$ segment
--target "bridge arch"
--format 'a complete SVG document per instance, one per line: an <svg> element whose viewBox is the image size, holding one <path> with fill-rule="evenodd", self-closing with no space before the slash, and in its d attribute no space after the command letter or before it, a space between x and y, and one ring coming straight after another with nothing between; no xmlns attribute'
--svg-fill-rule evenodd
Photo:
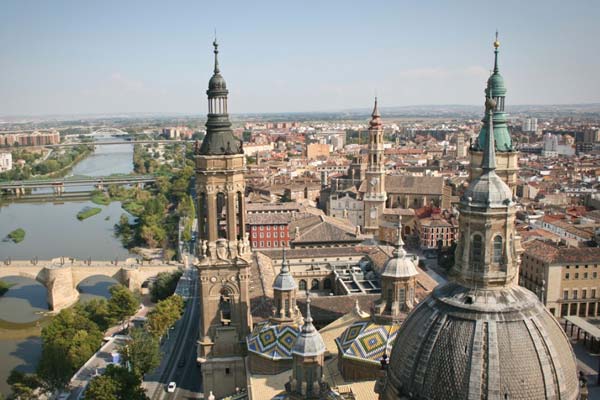
<svg viewBox="0 0 600 400"><path fill-rule="evenodd" d="M110 127L102 127L89 134L89 136L100 135L110 135L114 136L125 135L129 135L129 133L118 128Z"/></svg>

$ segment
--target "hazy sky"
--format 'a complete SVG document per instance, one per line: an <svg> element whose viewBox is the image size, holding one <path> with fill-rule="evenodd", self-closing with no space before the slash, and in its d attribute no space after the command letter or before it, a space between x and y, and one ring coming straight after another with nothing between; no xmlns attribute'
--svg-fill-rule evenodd
<svg viewBox="0 0 600 400"><path fill-rule="evenodd" d="M220 65L230 91L230 113L259 112L318 111L369 107L376 92L383 106L434 104L482 104L485 81L493 64L493 38L496 27L500 32L500 67L508 87L507 104L544 104L600 102L600 1L524 1L425 1L350 1L258 1L184 1L0 0L0 115L138 112L174 112L200 114L206 113L205 90L213 68L212 40L215 28L220 42Z"/></svg>

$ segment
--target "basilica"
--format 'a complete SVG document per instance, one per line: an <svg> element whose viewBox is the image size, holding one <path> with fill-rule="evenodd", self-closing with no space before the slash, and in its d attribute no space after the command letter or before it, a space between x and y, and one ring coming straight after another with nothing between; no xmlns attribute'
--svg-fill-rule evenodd
<svg viewBox="0 0 600 400"><path fill-rule="evenodd" d="M292 272L284 249L278 271L271 281L272 299L261 299L272 306L269 317L254 324L251 304L250 283L255 259L246 228L245 175L246 161L241 140L233 134L228 114L228 90L218 62L218 44L214 41L214 73L209 82L206 136L195 148L197 207L199 240L197 269L199 274L200 331L195 350L207 399L410 399L524 399L580 399L575 358L569 340L558 323L533 293L518 285L521 245L514 226L516 209L514 194L518 161L506 123L505 104L506 88L498 67L499 40L494 41L494 68L485 88L485 112L479 137L471 147L471 180L459 203L459 241L448 282L424 293L424 275L404 248L402 220L397 216L394 248L377 275L381 290L367 309L356 303L353 310L317 330L313 317L316 297L302 293L306 288ZM383 124L376 99L369 126L368 162L359 185L363 232L375 234L389 204L383 150ZM304 313L297 301L304 298Z"/></svg>

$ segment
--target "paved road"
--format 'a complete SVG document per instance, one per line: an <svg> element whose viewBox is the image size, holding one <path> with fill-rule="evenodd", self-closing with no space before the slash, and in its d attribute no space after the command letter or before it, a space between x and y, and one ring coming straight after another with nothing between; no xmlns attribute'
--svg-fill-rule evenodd
<svg viewBox="0 0 600 400"><path fill-rule="evenodd" d="M162 349L164 357L158 372L157 376L148 376L144 386L148 388L148 394L152 400L196 399L202 398L201 394L202 386L200 370L196 363L196 344L199 328L199 307L197 293L198 288L197 281L197 271L193 268L187 268L182 278L187 284L181 286L182 295L189 293L185 311L175 328L170 334L170 338L165 343ZM168 383L174 381L178 387L174 393L167 393L165 389Z"/></svg>

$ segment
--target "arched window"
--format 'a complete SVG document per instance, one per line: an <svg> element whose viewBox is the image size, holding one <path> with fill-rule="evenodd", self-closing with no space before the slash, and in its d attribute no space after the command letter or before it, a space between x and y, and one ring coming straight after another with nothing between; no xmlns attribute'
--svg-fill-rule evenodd
<svg viewBox="0 0 600 400"><path fill-rule="evenodd" d="M480 263L483 261L482 252L482 236L479 234L475 234L472 239L471 248L471 261L474 263Z"/></svg>
<svg viewBox="0 0 600 400"><path fill-rule="evenodd" d="M494 238L493 243L493 262L498 263L502 262L502 252L503 254L502 243L503 241L501 235L500 237L499 235Z"/></svg>
<svg viewBox="0 0 600 400"><path fill-rule="evenodd" d="M219 308L221 315L221 322L227 325L231 322L231 294L227 288L222 288L220 292Z"/></svg>
<svg viewBox="0 0 600 400"><path fill-rule="evenodd" d="M244 226L244 215L243 211L244 203L244 198L241 192L238 191L237 194L237 211L236 209L237 215L237 239L240 240L244 238L245 227Z"/></svg>
<svg viewBox="0 0 600 400"><path fill-rule="evenodd" d="M331 289L332 287L331 279L327 278L324 281L324 289Z"/></svg>
<svg viewBox="0 0 600 400"><path fill-rule="evenodd" d="M317 279L313 279L311 283L311 290L318 290L319 288L319 281Z"/></svg>
<svg viewBox="0 0 600 400"><path fill-rule="evenodd" d="M398 298L399 303L402 304L404 303L406 299L405 296L405 290L404 288L400 288L398 294L399 297Z"/></svg>
<svg viewBox="0 0 600 400"><path fill-rule="evenodd" d="M218 238L227 238L227 230L226 211L225 213L226 205L226 198L224 193L220 192L217 195L217 216L216 214L217 220L217 226Z"/></svg>
<svg viewBox="0 0 600 400"><path fill-rule="evenodd" d="M299 281L299 290L306 291L307 287L307 283L306 280L303 279Z"/></svg>

